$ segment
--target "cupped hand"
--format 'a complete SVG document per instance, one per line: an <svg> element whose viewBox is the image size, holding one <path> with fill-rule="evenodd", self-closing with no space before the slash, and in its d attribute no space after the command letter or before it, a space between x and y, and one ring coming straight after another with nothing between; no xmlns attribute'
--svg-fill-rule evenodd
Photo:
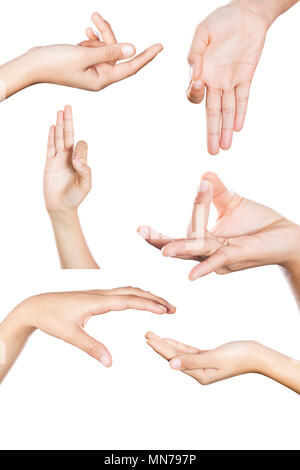
<svg viewBox="0 0 300 470"><path fill-rule="evenodd" d="M111 366L112 362L111 354L104 345L86 333L84 329L90 318L113 311L120 311L130 309L143 310L158 314L173 314L176 309L165 300L141 289L128 287L109 290L97 290L73 292L50 293L38 295L27 299L14 310L13 314L18 316L19 323L21 318L24 326L33 330L37 329L77 347L84 351L107 367Z"/></svg>
<svg viewBox="0 0 300 470"><path fill-rule="evenodd" d="M57 119L56 126L51 126L48 139L47 156L44 177L44 193L47 211L51 212L61 211L63 212L76 209L88 194L91 188L91 171L89 166L87 166L87 154L88 148L85 142L78 142L74 150L74 132L72 110L71 106L66 106L64 110L57 113Z"/></svg>
<svg viewBox="0 0 300 470"><path fill-rule="evenodd" d="M219 274L223 274L259 266L276 264L290 269L295 260L299 258L300 234L299 226L285 218L272 209L260 204L242 197L228 190L215 173L205 173L203 177L194 205L192 221L188 229L186 238L176 239L162 234L147 226L139 226L138 233L151 245L161 250L163 255L184 259L200 261L200 263L192 269L189 276L191 280L195 280L214 271ZM218 215L217 221L212 230L207 230L207 225L211 200L217 209Z"/></svg>
<svg viewBox="0 0 300 470"><path fill-rule="evenodd" d="M208 152L213 155L219 154L219 147L227 151L232 145L233 131L240 131L244 124L252 79L262 52L269 23L263 13L250 7L248 2L242 0L231 3L216 10L198 25L192 43L188 58L191 69L191 81L187 93L188 99L194 103L202 102L206 90L207 138Z"/></svg>
<svg viewBox="0 0 300 470"><path fill-rule="evenodd" d="M151 332L146 334L147 344L156 352L168 361L173 369L179 370L195 379L202 385L206 385L230 378L248 373L259 373L259 359L260 353L263 348L260 344L252 341L243 341L227 343L213 350L201 350L171 339L163 339Z"/></svg>
<svg viewBox="0 0 300 470"><path fill-rule="evenodd" d="M98 91L116 82L124 79L135 74L146 65L154 59L163 48L161 44L157 44L153 45L140 54L134 57L135 53L135 48L132 44L124 43L117 43L113 32L110 26L98 13L94 13L91 18L102 36L102 41L89 27L87 33L90 40L84 41L77 45L64 45L42 46L31 49L28 53L36 67L36 75L35 82L53 83L71 87L94 91ZM131 60L119 63L117 62L131 58Z"/></svg>

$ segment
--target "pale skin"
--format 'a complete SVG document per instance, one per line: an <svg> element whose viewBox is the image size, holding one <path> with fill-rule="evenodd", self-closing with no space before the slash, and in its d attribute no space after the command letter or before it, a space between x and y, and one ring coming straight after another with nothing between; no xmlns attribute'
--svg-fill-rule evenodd
<svg viewBox="0 0 300 470"><path fill-rule="evenodd" d="M218 155L220 148L227 151L232 145L233 132L239 132L243 127L246 115L251 84L265 43L266 33L276 18L293 6L299 0L234 0L227 5L217 9L198 25L193 39L188 58L191 69L191 80L187 92L188 99L195 104L201 103L206 93L207 137L207 150L212 155Z"/></svg>
<svg viewBox="0 0 300 470"><path fill-rule="evenodd" d="M91 170L87 163L88 148L86 143L81 141L74 147L74 130L72 108L67 105L63 111L58 111L56 126L51 126L48 139L47 154L44 176L44 192L46 208L49 214L53 228L62 269L99 269L89 249L82 231L78 215L78 208L91 189Z"/></svg>
<svg viewBox="0 0 300 470"><path fill-rule="evenodd" d="M99 32L99 37L89 27L86 32L89 39L77 45L59 45L35 47L23 55L0 67L0 101L5 99L25 88L40 83L50 83L93 91L98 91L110 85L133 75L154 59L163 48L161 44L151 46L143 52L135 56L136 51L134 45L127 43L118 43L111 27L108 22L103 19L99 13L92 14L92 20ZM120 63L119 60L131 59Z"/></svg>
<svg viewBox="0 0 300 470"><path fill-rule="evenodd" d="M176 308L163 299L149 292L144 291L138 288L124 287L108 290L96 290L73 292L47 293L28 298L14 309L0 324L0 384L13 365L24 347L28 339L36 330L40 330L49 335L62 340L80 349L107 367L112 366L112 357L106 346L86 333L84 329L90 318L113 311L121 311L129 309L148 311L157 314L175 314Z"/></svg>
<svg viewBox="0 0 300 470"><path fill-rule="evenodd" d="M286 273L294 291L297 302L300 307L300 227L273 210L263 205L242 197L228 189L215 173L207 173L203 175L195 202L192 217L192 224L189 225L186 238L177 239L163 234L147 226L139 227L138 232L147 242L156 248L162 250L163 256L200 261L191 271L188 277L192 280L196 280L213 272L224 274L265 265L280 265ZM211 202L215 205L218 215L216 223L211 230L207 229L210 206ZM197 231L202 234L202 238L195 236L195 230L191 229L195 221L195 211L198 206L202 207L202 216L196 220Z"/></svg>
<svg viewBox="0 0 300 470"><path fill-rule="evenodd" d="M202 385L207 385L230 378L250 373L256 373L266 376L300 394L300 361L293 359L253 341L240 341L228 343L211 350L202 350L168 338L162 338L151 332L146 333L147 344L157 353L169 362L171 368L182 372L190 376Z"/></svg>

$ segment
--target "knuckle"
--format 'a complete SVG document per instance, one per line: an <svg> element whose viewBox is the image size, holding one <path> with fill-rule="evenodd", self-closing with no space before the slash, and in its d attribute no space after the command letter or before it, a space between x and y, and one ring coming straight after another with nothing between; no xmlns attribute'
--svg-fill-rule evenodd
<svg viewBox="0 0 300 470"><path fill-rule="evenodd" d="M220 110L212 108L207 108L206 110L208 118L209 117L215 117L219 118L220 116Z"/></svg>
<svg viewBox="0 0 300 470"><path fill-rule="evenodd" d="M206 386L210 384L210 382L208 378L206 377L201 377L201 379L199 381L201 385Z"/></svg>
<svg viewBox="0 0 300 470"><path fill-rule="evenodd" d="M222 107L222 114L224 114L231 115L235 113L235 107Z"/></svg>
<svg viewBox="0 0 300 470"><path fill-rule="evenodd" d="M94 357L99 357L99 356L101 352L101 347L96 343L94 343L89 346L87 351L90 356L96 358Z"/></svg>
<svg viewBox="0 0 300 470"><path fill-rule="evenodd" d="M116 60L117 56L117 51L115 49L108 47L107 49L106 47L105 56L108 62Z"/></svg>

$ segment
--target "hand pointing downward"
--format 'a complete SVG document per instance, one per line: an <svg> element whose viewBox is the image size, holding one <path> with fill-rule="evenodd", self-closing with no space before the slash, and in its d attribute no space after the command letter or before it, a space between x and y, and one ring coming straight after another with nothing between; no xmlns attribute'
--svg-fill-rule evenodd
<svg viewBox="0 0 300 470"><path fill-rule="evenodd" d="M28 298L15 308L0 324L0 341L6 348L6 356L5 361L0 362L0 383L17 358L30 335L38 329L52 336L62 340L82 350L107 367L112 366L112 356L104 344L87 334L84 329L90 318L114 311L120 311L131 309L147 311L157 314L173 314L177 309L163 299L151 293L137 288L124 287L110 290L96 290L72 292L46 293Z"/></svg>

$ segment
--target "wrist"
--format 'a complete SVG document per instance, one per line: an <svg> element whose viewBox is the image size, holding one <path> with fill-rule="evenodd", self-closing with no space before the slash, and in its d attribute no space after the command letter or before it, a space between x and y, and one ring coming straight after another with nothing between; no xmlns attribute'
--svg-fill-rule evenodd
<svg viewBox="0 0 300 470"><path fill-rule="evenodd" d="M289 247L288 254L285 259L281 264L280 262L281 267L285 270L287 275L300 280L300 226L293 224L292 230L290 230L288 235L285 240L286 245L289 241Z"/></svg>
<svg viewBox="0 0 300 470"><path fill-rule="evenodd" d="M26 300L13 309L5 319L3 320L2 325L4 326L7 333L16 342L23 341L27 339L36 329L33 325L30 318L30 310L27 309Z"/></svg>
<svg viewBox="0 0 300 470"><path fill-rule="evenodd" d="M265 375L269 375L267 374L268 368L268 353L267 355L268 350L265 346L258 342L253 341L251 347L250 356L251 368L253 373L254 373Z"/></svg>
<svg viewBox="0 0 300 470"><path fill-rule="evenodd" d="M7 98L21 90L32 85L36 83L37 68L29 50L28 52L17 58L5 64L0 67L0 99L1 101Z"/></svg>
<svg viewBox="0 0 300 470"><path fill-rule="evenodd" d="M78 211L77 207L73 208L56 210L47 210L50 218L53 224L57 224L69 226L73 225L73 224L78 222Z"/></svg>
<svg viewBox="0 0 300 470"><path fill-rule="evenodd" d="M275 20L280 14L275 7L276 6L274 0L232 0L231 3L236 4L240 7L258 15L265 23L268 30Z"/></svg>

